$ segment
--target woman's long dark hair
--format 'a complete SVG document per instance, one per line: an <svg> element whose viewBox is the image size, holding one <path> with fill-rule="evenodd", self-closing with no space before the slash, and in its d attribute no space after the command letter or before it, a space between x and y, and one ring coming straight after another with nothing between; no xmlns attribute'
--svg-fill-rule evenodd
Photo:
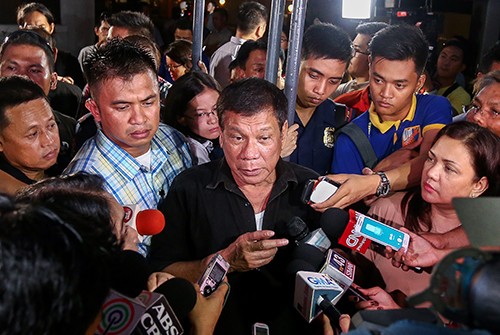
<svg viewBox="0 0 500 335"><path fill-rule="evenodd" d="M498 196L500 189L500 138L489 130L473 123L464 121L451 124L441 129L435 138L432 145L436 143L438 139L444 136L461 141L466 148L472 160L472 166L476 175L476 181L478 181L483 177L487 178L489 186L482 195L489 196ZM412 189L405 195L401 203L402 214L406 212L405 221L405 227L415 232L424 231L430 231L432 227L431 214L431 204L424 201L421 195L421 186Z"/></svg>

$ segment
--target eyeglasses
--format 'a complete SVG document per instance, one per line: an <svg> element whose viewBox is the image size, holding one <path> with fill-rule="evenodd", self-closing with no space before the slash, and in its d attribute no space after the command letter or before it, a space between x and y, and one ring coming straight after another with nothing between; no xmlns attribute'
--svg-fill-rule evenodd
<svg viewBox="0 0 500 335"><path fill-rule="evenodd" d="M181 64L177 64L179 65L171 65L173 66L166 65L167 70L174 69L176 69L182 66L185 66Z"/></svg>
<svg viewBox="0 0 500 335"><path fill-rule="evenodd" d="M477 106L471 105L473 106L463 106L462 108L464 113L468 113L469 112L475 115L475 114L479 113L487 118L495 119L496 118L500 115L500 112L499 112L495 110L486 110Z"/></svg>
<svg viewBox="0 0 500 335"><path fill-rule="evenodd" d="M214 116L217 117L216 111L214 110L213 110L209 112L203 112L195 114L195 116L193 117L187 115L183 115L188 118L196 121L201 120L205 120L209 118L210 116Z"/></svg>
<svg viewBox="0 0 500 335"><path fill-rule="evenodd" d="M33 31L29 30L18 30L14 32L5 37L4 41L3 39L3 44L7 43L10 39L11 40L15 39L21 36L29 36L33 38L45 47L46 46L53 56L54 52L51 46L47 40L37 33Z"/></svg>
<svg viewBox="0 0 500 335"><path fill-rule="evenodd" d="M353 48L352 56L355 57L357 53L369 56L370 54L371 53L367 51L365 52L360 50L356 48Z"/></svg>

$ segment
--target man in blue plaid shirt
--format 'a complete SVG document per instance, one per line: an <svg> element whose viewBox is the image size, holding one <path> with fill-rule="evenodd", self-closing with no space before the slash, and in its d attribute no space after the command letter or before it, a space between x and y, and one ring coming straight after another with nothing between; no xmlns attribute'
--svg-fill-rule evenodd
<svg viewBox="0 0 500 335"><path fill-rule="evenodd" d="M159 203L165 196L174 178L182 171L192 166L188 147L183 136L177 131L170 127L160 123L160 107L158 82L154 61L150 54L128 41L115 39L90 54L86 61L84 67L92 98L86 101L86 106L92 113L96 121L100 123L100 128L95 136L85 143L64 172L67 174L79 171L84 171L102 176L105 180L105 187L117 200L120 204L138 204L140 210L157 208ZM151 238L146 236L138 248L142 255L146 255Z"/></svg>

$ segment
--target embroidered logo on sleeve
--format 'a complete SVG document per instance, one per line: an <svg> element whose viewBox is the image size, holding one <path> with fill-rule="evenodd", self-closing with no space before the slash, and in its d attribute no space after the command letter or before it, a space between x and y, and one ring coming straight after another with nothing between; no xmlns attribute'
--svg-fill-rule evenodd
<svg viewBox="0 0 500 335"><path fill-rule="evenodd" d="M418 140L420 135L420 127L418 124L417 126L409 127L404 129L402 136L402 147L406 146Z"/></svg>

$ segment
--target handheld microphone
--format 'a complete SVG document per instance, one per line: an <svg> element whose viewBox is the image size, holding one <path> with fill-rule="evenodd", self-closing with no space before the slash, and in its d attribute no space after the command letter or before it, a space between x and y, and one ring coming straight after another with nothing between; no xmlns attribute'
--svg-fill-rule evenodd
<svg viewBox="0 0 500 335"><path fill-rule="evenodd" d="M287 222L287 228L289 233L294 240L299 244L304 243L311 245L315 247L324 252L330 248L331 242L328 238L324 231L320 227L312 232L310 232L307 226L304 222L300 217L295 216Z"/></svg>
<svg viewBox="0 0 500 335"><path fill-rule="evenodd" d="M320 225L327 234L328 238L332 240L338 239L339 244L346 246L350 249L364 254L370 245L371 241L354 230L354 227L356 223L356 212L352 210L347 212L339 208L330 208L323 213L320 219Z"/></svg>
<svg viewBox="0 0 500 335"><path fill-rule="evenodd" d="M341 297L345 291L336 281L327 274L314 272L302 271L298 271L296 277L294 300L293 305L305 319L309 323L320 314L322 310L320 304L323 300L327 300L330 303L335 304Z"/></svg>
<svg viewBox="0 0 500 335"><path fill-rule="evenodd" d="M136 222L137 232L141 235L156 235L160 233L164 229L165 225L165 219L163 214L161 211L154 209L149 209L141 211L137 214Z"/></svg>
<svg viewBox="0 0 500 335"><path fill-rule="evenodd" d="M136 230L139 234L138 239L141 244L144 236L155 235L159 233L164 229L165 223L165 219L163 215L159 210L153 209L147 209L139 212L139 205L134 204L132 205L125 205L123 206L125 213L124 222Z"/></svg>
<svg viewBox="0 0 500 335"><path fill-rule="evenodd" d="M177 334L181 335L184 331L180 321L188 316L189 312L193 309L196 303L197 297L196 291L191 283L185 279L181 278L173 278L162 284L153 292L144 292L145 296L147 309L143 315L135 330L135 333L147 335L154 334L160 334L164 335Z"/></svg>
<svg viewBox="0 0 500 335"><path fill-rule="evenodd" d="M137 252L130 250L124 250L116 254L116 255L111 263L111 287L116 291L126 296L133 298L137 297L143 290L147 286L147 282L150 274L150 269L147 260Z"/></svg>

